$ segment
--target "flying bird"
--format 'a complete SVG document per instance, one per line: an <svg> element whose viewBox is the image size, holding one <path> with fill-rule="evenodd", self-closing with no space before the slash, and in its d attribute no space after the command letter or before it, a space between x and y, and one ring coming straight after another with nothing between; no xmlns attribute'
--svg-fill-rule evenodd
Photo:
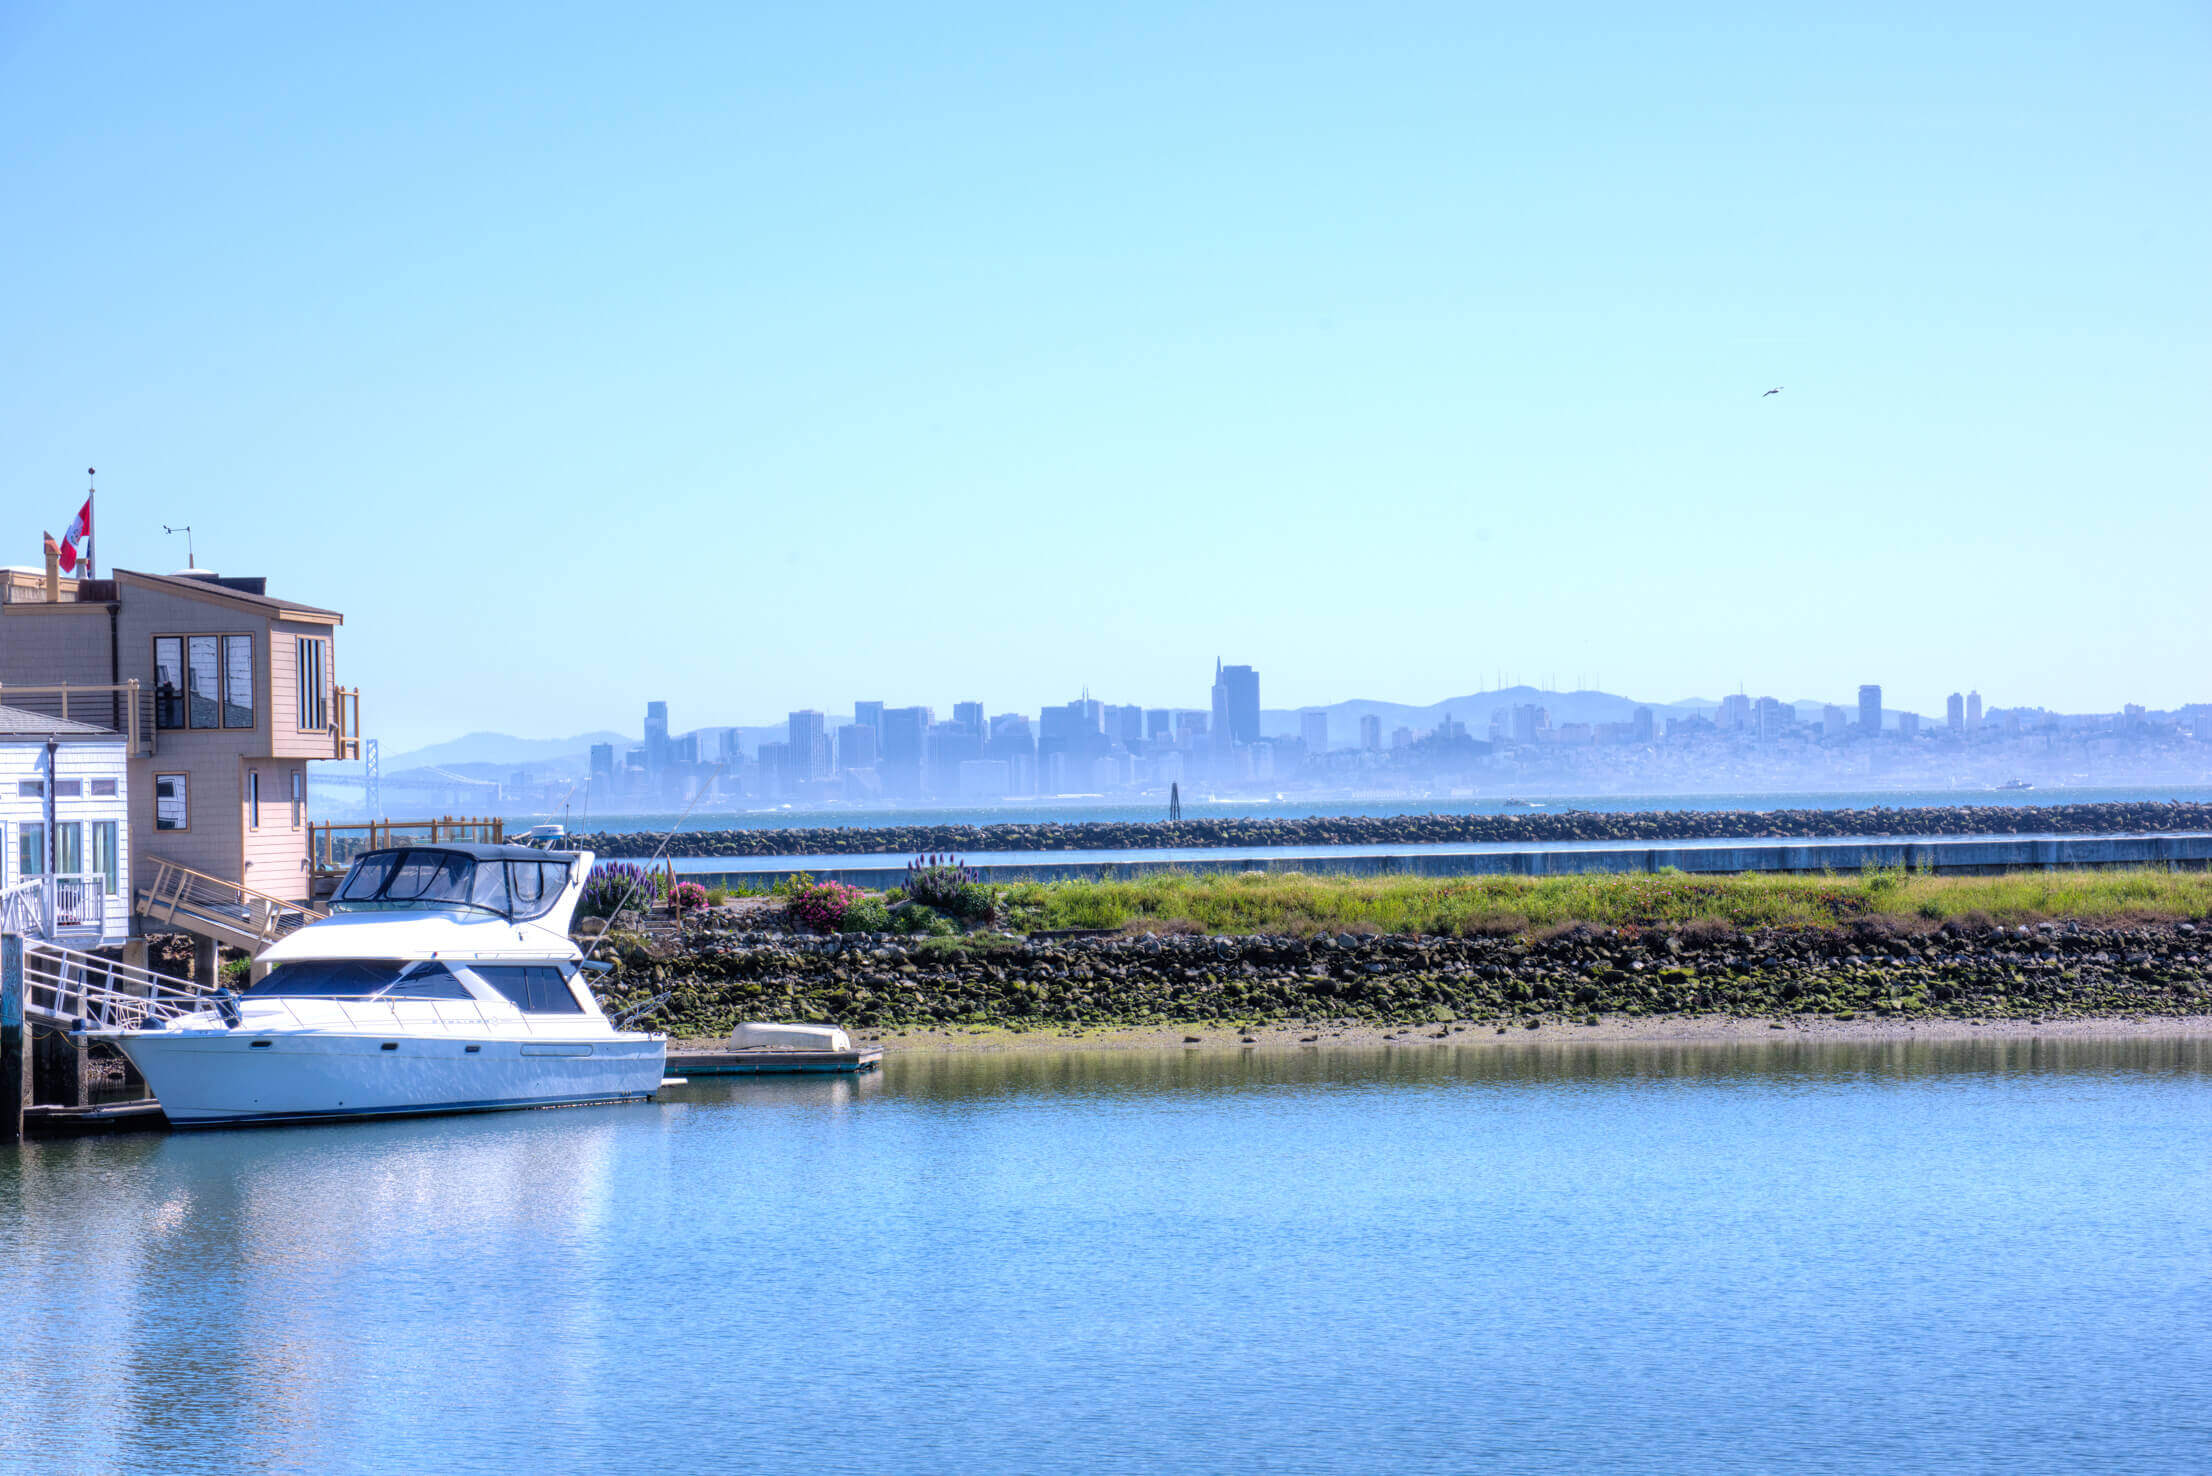
<svg viewBox="0 0 2212 1476"><path fill-rule="evenodd" d="M1783 387L1778 386L1769 389L1762 394L1762 398L1774 395L1781 393Z"/></svg>

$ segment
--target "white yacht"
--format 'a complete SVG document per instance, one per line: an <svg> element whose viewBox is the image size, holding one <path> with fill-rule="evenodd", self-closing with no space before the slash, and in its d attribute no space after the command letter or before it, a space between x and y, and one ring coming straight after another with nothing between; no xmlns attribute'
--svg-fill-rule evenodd
<svg viewBox="0 0 2212 1476"><path fill-rule="evenodd" d="M154 1028L109 1032L146 1080L172 1124L181 1127L475 1111L650 1099L663 1080L665 1036L619 1029L606 1018L587 986L586 966L567 932L594 856L509 845L408 845L365 853L354 861L333 895L333 915L302 927L259 955L267 974L247 991Z"/></svg>

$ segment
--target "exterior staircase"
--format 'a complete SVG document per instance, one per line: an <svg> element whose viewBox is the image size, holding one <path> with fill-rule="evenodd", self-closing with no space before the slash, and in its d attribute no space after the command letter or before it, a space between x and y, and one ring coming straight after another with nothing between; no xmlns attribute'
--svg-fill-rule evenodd
<svg viewBox="0 0 2212 1476"><path fill-rule="evenodd" d="M137 888L136 912L148 921L168 925L255 955L301 926L327 916L327 912L307 903L277 898L157 857L140 857L140 869L150 869L150 878Z"/></svg>

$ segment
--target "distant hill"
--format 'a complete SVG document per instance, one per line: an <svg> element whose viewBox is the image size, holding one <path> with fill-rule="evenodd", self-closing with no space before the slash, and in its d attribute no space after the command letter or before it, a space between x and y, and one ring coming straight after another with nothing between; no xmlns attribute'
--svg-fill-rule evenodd
<svg viewBox="0 0 2212 1476"><path fill-rule="evenodd" d="M1646 702L1599 691L1554 692L1522 685L1450 698L1421 707L1359 698L1322 707L1262 710L1260 723L1264 736L1299 736L1301 715L1315 711L1327 713L1331 747L1349 747L1358 744L1360 718L1372 714L1380 719L1385 747L1392 729L1402 726L1418 731L1437 727L1448 714L1477 738L1486 737L1492 712L1531 703L1546 708L1551 724L1628 722L1639 706L1650 706L1660 724L1667 718L1712 713L1717 703L1693 701L1673 703Z"/></svg>
<svg viewBox="0 0 2212 1476"><path fill-rule="evenodd" d="M491 765L506 768L574 759L581 765L588 762L589 748L600 742L612 743L622 752L641 740L604 730L555 739L534 739L489 732L477 732L410 752L380 755L383 771L393 773L410 768L433 767L461 770L463 765Z"/></svg>

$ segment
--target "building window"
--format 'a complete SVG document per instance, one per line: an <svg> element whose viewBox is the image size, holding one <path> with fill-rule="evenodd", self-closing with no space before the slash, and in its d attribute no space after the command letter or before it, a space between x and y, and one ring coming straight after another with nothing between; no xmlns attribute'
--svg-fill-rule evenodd
<svg viewBox="0 0 2212 1476"><path fill-rule="evenodd" d="M26 878L45 875L46 871L45 829L43 823L25 822L19 825L19 876Z"/></svg>
<svg viewBox="0 0 2212 1476"><path fill-rule="evenodd" d="M154 639L155 666L156 727L163 729L176 729L185 727L183 638L174 636L162 636Z"/></svg>
<svg viewBox="0 0 2212 1476"><path fill-rule="evenodd" d="M213 729L220 726L221 676L218 661L219 638L213 636L192 636L186 638L188 677L188 727L195 729Z"/></svg>
<svg viewBox="0 0 2212 1476"><path fill-rule="evenodd" d="M55 827L55 871L60 876L78 876L84 873L82 842L83 830L81 822L58 822Z"/></svg>
<svg viewBox="0 0 2212 1476"><path fill-rule="evenodd" d="M303 771L297 769L290 771L290 782L291 828L297 829L301 826L304 816L304 784Z"/></svg>
<svg viewBox="0 0 2212 1476"><path fill-rule="evenodd" d="M79 780L55 780L54 785L55 798L82 798L83 782Z"/></svg>
<svg viewBox="0 0 2212 1476"><path fill-rule="evenodd" d="M247 775L247 816L249 829L259 829L260 823L259 771L249 771Z"/></svg>
<svg viewBox="0 0 2212 1476"><path fill-rule="evenodd" d="M318 638L298 637L297 641L298 725L299 731L319 731L328 729L327 704L328 675L325 643Z"/></svg>
<svg viewBox="0 0 2212 1476"><path fill-rule="evenodd" d="M224 683L223 727L232 729L255 727L253 641L250 635L223 636Z"/></svg>
<svg viewBox="0 0 2212 1476"><path fill-rule="evenodd" d="M183 831L188 829L188 786L186 774L156 774L155 779L155 830L160 831Z"/></svg>
<svg viewBox="0 0 2212 1476"><path fill-rule="evenodd" d="M112 896L117 893L119 880L118 843L118 824L114 821L92 821L92 857L93 871L103 879L105 894Z"/></svg>
<svg viewBox="0 0 2212 1476"><path fill-rule="evenodd" d="M18 797L35 798L43 797L45 792L43 780L18 780Z"/></svg>
<svg viewBox="0 0 2212 1476"><path fill-rule="evenodd" d="M90 794L96 798L114 798L118 796L118 781L114 779L92 779L90 783Z"/></svg>

